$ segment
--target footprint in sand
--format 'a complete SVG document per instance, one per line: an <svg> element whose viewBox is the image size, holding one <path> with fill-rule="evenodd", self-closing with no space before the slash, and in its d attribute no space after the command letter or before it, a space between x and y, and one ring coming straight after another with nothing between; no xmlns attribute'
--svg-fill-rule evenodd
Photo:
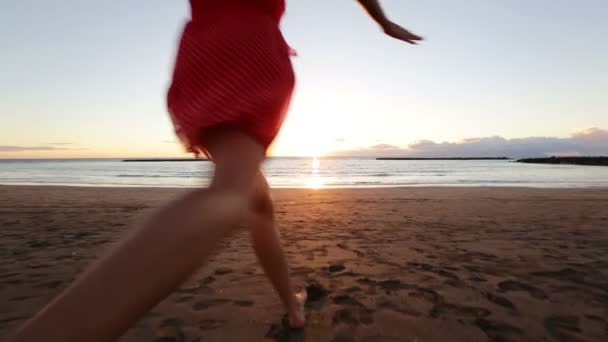
<svg viewBox="0 0 608 342"><path fill-rule="evenodd" d="M16 276L22 274L20 273L12 272L14 273L8 273L0 274L0 278L8 278Z"/></svg>
<svg viewBox="0 0 608 342"><path fill-rule="evenodd" d="M418 317L422 315L423 314L413 309L405 307L404 305L399 305L392 301L387 300L379 303L378 303L377 307L380 309L384 309L393 311L404 315Z"/></svg>
<svg viewBox="0 0 608 342"><path fill-rule="evenodd" d="M356 342L353 332L348 330L344 330L346 331L340 331L335 334L330 341L331 342Z"/></svg>
<svg viewBox="0 0 608 342"><path fill-rule="evenodd" d="M16 301L23 301L31 298L35 298L35 296L19 296L15 297L9 298L9 301L13 302Z"/></svg>
<svg viewBox="0 0 608 342"><path fill-rule="evenodd" d="M340 305L351 306L364 307L364 305L355 299L350 296L346 295L339 295L335 297L334 296L333 301L334 303Z"/></svg>
<svg viewBox="0 0 608 342"><path fill-rule="evenodd" d="M315 282L307 286L306 289L307 296L306 305L308 307L318 307L322 306L326 298L329 293L329 291L320 284Z"/></svg>
<svg viewBox="0 0 608 342"><path fill-rule="evenodd" d="M434 318L437 318L445 314L457 316L462 317L467 317L482 318L490 315L492 313L490 311L484 308L480 307L467 306L458 304L440 303L441 304L436 304L430 309L429 315Z"/></svg>
<svg viewBox="0 0 608 342"><path fill-rule="evenodd" d="M31 241L26 245L31 248L43 248L50 247L51 245L49 242L41 240L33 240L35 241Z"/></svg>
<svg viewBox="0 0 608 342"><path fill-rule="evenodd" d="M342 243L338 243L336 246L339 248L347 250L348 248L346 244Z"/></svg>
<svg viewBox="0 0 608 342"><path fill-rule="evenodd" d="M419 270L429 271L433 269L433 266L429 264L413 262L408 262L407 265Z"/></svg>
<svg viewBox="0 0 608 342"><path fill-rule="evenodd" d="M444 298L438 293L434 290L429 288L421 287L417 287L416 286L415 291L408 292L408 296L413 297L420 297L429 301L430 302L434 304L441 304L445 302Z"/></svg>
<svg viewBox="0 0 608 342"><path fill-rule="evenodd" d="M511 310L516 310L515 306L511 301L506 298L499 296L489 292L485 292L484 295L488 301L489 301L503 307L507 308Z"/></svg>
<svg viewBox="0 0 608 342"><path fill-rule="evenodd" d="M187 302L193 299L195 297L191 296L183 296L175 299L176 304L177 303L180 303Z"/></svg>
<svg viewBox="0 0 608 342"><path fill-rule="evenodd" d="M518 328L503 322L490 320L482 318L475 320L474 324L480 328L492 341L520 341L521 339L522 330Z"/></svg>
<svg viewBox="0 0 608 342"><path fill-rule="evenodd" d="M233 305L241 307L250 307L254 305L254 301L248 300L236 300L232 302Z"/></svg>
<svg viewBox="0 0 608 342"><path fill-rule="evenodd" d="M329 272L334 273L344 271L346 267L342 264L340 263L333 263L335 264L331 264L328 268Z"/></svg>
<svg viewBox="0 0 608 342"><path fill-rule="evenodd" d="M366 336L364 337L359 341L364 342L403 342L404 340L403 338L375 335L370 335L372 336ZM406 340L404 341L422 342L422 341L418 339L413 339L415 340Z"/></svg>
<svg viewBox="0 0 608 342"><path fill-rule="evenodd" d="M60 255L56 257L55 256L55 260L60 261L70 259L72 258L72 255L71 254L68 254L64 255Z"/></svg>
<svg viewBox="0 0 608 342"><path fill-rule="evenodd" d="M363 291L362 290L359 286L353 286L351 287L350 287L344 290L347 293L351 293Z"/></svg>
<svg viewBox="0 0 608 342"><path fill-rule="evenodd" d="M294 275L306 275L312 273L314 273L314 269L309 267L293 267L295 268L291 269L291 274Z"/></svg>
<svg viewBox="0 0 608 342"><path fill-rule="evenodd" d="M206 320L202 320L199 322L199 326L201 330L212 330L217 329L221 327L225 324L225 320L205 319Z"/></svg>
<svg viewBox="0 0 608 342"><path fill-rule="evenodd" d="M413 289L417 288L415 285L407 284L401 282L400 280L396 279L388 279L390 280L386 280L378 282L377 285L381 288L387 292L394 291L396 291L404 289Z"/></svg>
<svg viewBox="0 0 608 342"><path fill-rule="evenodd" d="M209 300L204 300L197 302L192 306L194 311L198 311L207 309L214 306L223 305L232 301L225 299L211 299Z"/></svg>
<svg viewBox="0 0 608 342"><path fill-rule="evenodd" d="M10 317L2 319L0 319L0 323L4 323L2 324L9 323L19 321L23 321L29 318L29 316L10 316Z"/></svg>
<svg viewBox="0 0 608 342"><path fill-rule="evenodd" d="M199 282L193 282L182 285L178 290L176 290L177 293L184 294L192 294L196 292L200 289L201 285Z"/></svg>
<svg viewBox="0 0 608 342"><path fill-rule="evenodd" d="M215 281L215 277L211 276L209 276L205 278L202 281L202 285L207 285L213 283Z"/></svg>
<svg viewBox="0 0 608 342"><path fill-rule="evenodd" d="M226 267L217 267L219 268L215 269L215 274L218 275L223 275L228 274L233 272L234 271L230 268Z"/></svg>
<svg viewBox="0 0 608 342"><path fill-rule="evenodd" d="M465 286L465 284L463 281L459 280L456 280L450 279L448 280L447 280L443 283L446 285L458 288L461 288Z"/></svg>
<svg viewBox="0 0 608 342"><path fill-rule="evenodd" d="M435 273L440 276L451 279L452 280L459 280L459 277L455 274L446 270L442 269L438 270L436 270Z"/></svg>
<svg viewBox="0 0 608 342"><path fill-rule="evenodd" d="M28 250L27 250L23 248L17 248L19 249L15 249L10 253L15 256L19 256L22 255L27 254Z"/></svg>
<svg viewBox="0 0 608 342"><path fill-rule="evenodd" d="M371 286L375 286L377 283L376 281L368 278L359 278L361 279L357 279L357 281L359 284Z"/></svg>
<svg viewBox="0 0 608 342"><path fill-rule="evenodd" d="M408 262L407 265L421 271L430 272L453 281L458 281L461 279L457 275L449 271L447 267L443 269L438 269L431 265L430 264L413 262ZM458 270L453 268L448 268L453 271Z"/></svg>
<svg viewBox="0 0 608 342"><path fill-rule="evenodd" d="M487 282L487 279L480 277L472 277L468 279L471 281L478 282Z"/></svg>
<svg viewBox="0 0 608 342"><path fill-rule="evenodd" d="M543 300L547 298L547 297L544 291L540 289L527 284L515 281L507 280L509 281L503 281L498 284L498 292L520 291L524 291L529 293L532 297Z"/></svg>
<svg viewBox="0 0 608 342"><path fill-rule="evenodd" d="M586 314L585 317L588 319L596 321L605 322L606 322L606 320L599 316L590 314Z"/></svg>
<svg viewBox="0 0 608 342"><path fill-rule="evenodd" d="M560 342L573 341L579 340L572 335L582 332L579 326L579 318L575 316L549 316L544 319L544 324L545 328L549 334Z"/></svg>
<svg viewBox="0 0 608 342"><path fill-rule="evenodd" d="M59 287L62 283L62 281L51 281L47 282L41 283L35 286L37 288L43 288L54 289Z"/></svg>
<svg viewBox="0 0 608 342"><path fill-rule="evenodd" d="M164 320L159 324L155 330L155 335L156 337L155 342L185 342L186 338L181 328L181 321L177 319L171 318Z"/></svg>
<svg viewBox="0 0 608 342"><path fill-rule="evenodd" d="M373 311L363 307L358 307L356 308L346 308L340 309L334 313L332 320L332 325L344 324L348 325L355 326L362 324L369 325L375 322L372 315Z"/></svg>
<svg viewBox="0 0 608 342"><path fill-rule="evenodd" d="M289 327L288 320L285 315L282 319L281 324L271 324L268 331L265 335L265 338L270 339L277 341L285 341L304 342L305 340L304 329L292 329Z"/></svg>
<svg viewBox="0 0 608 342"><path fill-rule="evenodd" d="M593 272L588 272L580 271L568 268L552 271L543 271L530 273L531 275L536 276L554 279L562 282L566 281L595 288L602 290L608 287L608 270L603 270L601 265L597 265Z"/></svg>

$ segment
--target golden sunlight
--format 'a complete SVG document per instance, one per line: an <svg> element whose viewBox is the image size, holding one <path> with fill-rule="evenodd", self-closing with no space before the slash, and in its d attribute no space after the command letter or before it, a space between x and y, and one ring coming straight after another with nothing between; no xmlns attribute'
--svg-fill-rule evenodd
<svg viewBox="0 0 608 342"><path fill-rule="evenodd" d="M342 145L336 141L336 138L344 136L343 128L344 124L339 121L339 115L333 117L329 111L320 109L310 105L301 105L290 112L278 137L277 142L272 151L273 155L298 156L315 157L322 156L339 148Z"/></svg>
<svg viewBox="0 0 608 342"><path fill-rule="evenodd" d="M320 160L316 157L312 159L312 165L311 174L308 179L306 183L307 187L313 189L317 189L322 187L323 185L323 180L321 176L319 174Z"/></svg>

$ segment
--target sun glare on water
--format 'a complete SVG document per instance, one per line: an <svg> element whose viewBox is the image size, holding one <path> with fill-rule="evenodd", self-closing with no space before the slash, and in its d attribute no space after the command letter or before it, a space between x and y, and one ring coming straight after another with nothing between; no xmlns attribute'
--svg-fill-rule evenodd
<svg viewBox="0 0 608 342"><path fill-rule="evenodd" d="M320 164L320 160L316 157L312 159L311 172L311 173L306 183L308 188L314 189L318 189L322 187L323 187L323 180L319 173Z"/></svg>

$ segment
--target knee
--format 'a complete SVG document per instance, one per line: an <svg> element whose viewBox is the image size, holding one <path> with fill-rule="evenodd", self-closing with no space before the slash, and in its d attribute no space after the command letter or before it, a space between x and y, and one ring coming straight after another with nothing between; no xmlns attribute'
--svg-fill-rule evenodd
<svg viewBox="0 0 608 342"><path fill-rule="evenodd" d="M272 218L274 211L274 206L271 198L268 192L264 191L265 192L256 192L252 197L249 204L249 208L253 214L258 215L265 217Z"/></svg>
<svg viewBox="0 0 608 342"><path fill-rule="evenodd" d="M206 212L204 213L206 217L213 218L211 224L235 226L241 222L248 209L250 195L244 191L240 191L226 188L212 188L205 190L201 190L199 194L194 194L206 199L205 200L206 204L203 208Z"/></svg>

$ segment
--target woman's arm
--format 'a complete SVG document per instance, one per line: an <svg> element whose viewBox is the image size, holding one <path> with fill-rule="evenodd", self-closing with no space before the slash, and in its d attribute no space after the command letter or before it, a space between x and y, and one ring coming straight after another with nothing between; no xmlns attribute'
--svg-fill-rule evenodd
<svg viewBox="0 0 608 342"><path fill-rule="evenodd" d="M389 22L384 13L378 1L374 0L357 0L361 5L367 12L381 27L385 27Z"/></svg>
<svg viewBox="0 0 608 342"><path fill-rule="evenodd" d="M374 20L379 24L386 34L394 38L407 42L411 44L415 44L423 38L410 32L404 28L390 21L385 15L382 8L377 0L357 0L361 5Z"/></svg>

